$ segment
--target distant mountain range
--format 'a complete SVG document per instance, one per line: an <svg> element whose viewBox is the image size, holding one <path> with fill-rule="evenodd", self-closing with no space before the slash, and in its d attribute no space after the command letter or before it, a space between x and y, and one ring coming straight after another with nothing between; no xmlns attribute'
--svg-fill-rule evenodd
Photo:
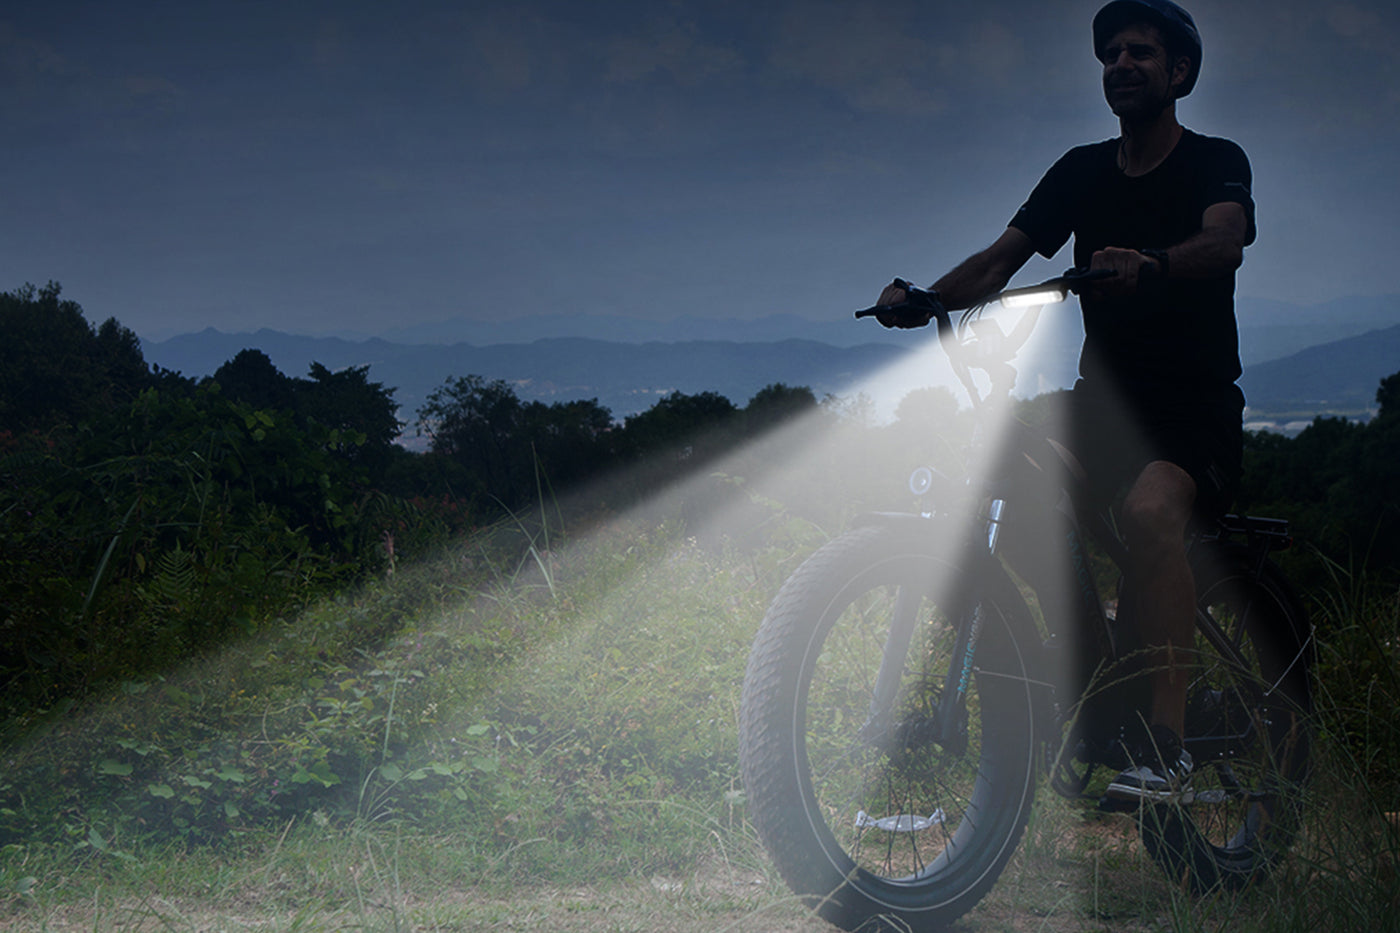
<svg viewBox="0 0 1400 933"><path fill-rule="evenodd" d="M1400 295L1345 298L1308 306L1250 298L1238 298L1236 304L1242 361L1246 367L1291 356L1311 347L1322 345L1400 324Z"/></svg>
<svg viewBox="0 0 1400 933"><path fill-rule="evenodd" d="M1374 409L1377 388L1381 379L1400 371L1400 324L1387 328L1312 347L1287 357L1246 367L1241 385L1253 411L1285 416L1290 413L1305 415L1324 413L1353 414Z"/></svg>
<svg viewBox="0 0 1400 933"><path fill-rule="evenodd" d="M370 379L393 388L406 420L450 377L472 375L508 381L521 399L547 402L595 398L618 418L648 409L666 393L716 391L741 406L763 387L776 382L808 387L818 394L839 393L910 352L887 343L838 348L813 341L789 340L767 343L696 341L669 343L625 343L573 338L550 338L529 343L486 346L398 344L376 339L361 342L290 335L265 329L252 334L226 334L210 329L146 346L147 360L192 376L208 375L243 348L260 348L285 374L303 376L314 360L332 369L368 365Z"/></svg>
<svg viewBox="0 0 1400 933"><path fill-rule="evenodd" d="M451 376L473 375L509 381L522 399L550 402L593 397L619 418L647 409L665 393L716 391L742 406L762 387L776 382L809 387L819 396L848 394L880 372L903 371L903 381L885 390L900 393L925 382L950 382L946 364L919 356L932 335L893 332L852 320L819 324L797 318L772 318L745 322L697 321L673 333L732 333L746 339L678 339L647 341L562 336L494 344L411 342L299 336L266 329L249 334L227 334L211 329L144 345L147 360L191 376L207 376L245 347L263 350L286 375L303 376L314 360L332 369L370 365L370 379L395 388L403 419L409 420L434 389ZM1306 417L1309 412L1342 411L1358 415L1373 406L1378 380L1400 369L1400 298L1354 300L1306 309L1279 303L1240 301L1240 327L1247 368L1242 382L1253 412L1289 418ZM1042 319L1044 347L1035 370L1023 369L1018 384L1023 395L1067 385L1073 380L1080 333L1076 316ZM593 325L596 332L636 335L616 322L602 327L599 318L554 319L556 327ZM497 325L496 334L549 329L542 318ZM828 342L816 336L861 334L867 342ZM791 336L798 327L812 332L806 340Z"/></svg>
<svg viewBox="0 0 1400 933"><path fill-rule="evenodd" d="M677 343L695 341L728 341L744 343L767 343L795 339L810 340L838 347L850 347L868 343L888 343L906 347L911 343L907 332L885 330L871 321L857 322L845 313L833 313L829 318L815 319L792 314L775 314L752 318L713 318L683 317L666 320L649 320L602 314L533 315L487 320L454 319L395 327L373 335L340 335L361 342L373 336L392 343L415 345L470 344L476 346L529 343L540 339L572 337L623 343ZM1236 300L1243 358L1246 365L1283 357L1312 346L1400 323L1400 295L1343 298L1312 306L1245 297Z"/></svg>

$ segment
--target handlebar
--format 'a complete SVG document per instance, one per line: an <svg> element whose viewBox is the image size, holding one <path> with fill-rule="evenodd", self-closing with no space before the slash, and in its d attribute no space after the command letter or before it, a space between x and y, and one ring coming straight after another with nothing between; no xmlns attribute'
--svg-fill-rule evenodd
<svg viewBox="0 0 1400 933"><path fill-rule="evenodd" d="M1009 308L1048 304L1065 300L1071 293L1078 294L1083 286L1091 281L1113 276L1114 272L1106 269L1094 270L1073 267L1062 275L1036 285L1005 289L975 304L972 308L980 308L998 301ZM938 319L941 331L948 316L936 291L916 286L899 277L891 283L905 291L907 299L902 303L887 305L877 305L855 312L855 318L885 315L912 323L926 323L931 319Z"/></svg>
<svg viewBox="0 0 1400 933"><path fill-rule="evenodd" d="M996 394L1006 396L1015 380L1015 372L1009 363L1034 326L1036 314L1026 315L1010 336L1003 334L994 321L985 321L986 328L978 323L982 310L995 301L1010 309L1020 308L1038 312L1040 306L1065 300L1070 293L1077 294L1088 282L1116 275L1112 270L1073 268L1062 275L1039 284L1002 290L975 304L963 312L956 327L935 290L921 288L897 277L892 284L905 292L906 300L897 304L878 305L855 312L857 318L879 316L887 326L919 327L935 321L940 340L959 379L967 389L975 407L983 402L967 370L972 367L984 370L991 376ZM982 340L970 339L981 346L980 352L974 352L965 342L970 330L980 333Z"/></svg>

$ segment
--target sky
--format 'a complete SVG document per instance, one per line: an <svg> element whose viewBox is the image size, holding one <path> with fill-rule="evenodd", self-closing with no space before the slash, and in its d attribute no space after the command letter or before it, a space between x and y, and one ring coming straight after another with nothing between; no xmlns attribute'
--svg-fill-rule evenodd
<svg viewBox="0 0 1400 933"><path fill-rule="evenodd" d="M0 212L0 290L54 280L97 321L112 315L149 341L204 328L372 335L423 322L548 314L745 318L780 312L827 320L869 303L894 274L928 282L997 235L1047 166L1070 146L1115 136L1088 33L1099 0L940 2L936 0L692 0L585 4L550 1L94 2L0 3ZM1236 139L1252 157L1260 234L1239 275L1239 294L1311 304L1352 295L1400 294L1394 271L1400 210L1400 6L1391 0L1199 0L1188 4L1204 37L1203 75L1178 115L1193 130ZM1058 273L1070 263L1068 247L1052 260L1033 260L1018 282Z"/></svg>

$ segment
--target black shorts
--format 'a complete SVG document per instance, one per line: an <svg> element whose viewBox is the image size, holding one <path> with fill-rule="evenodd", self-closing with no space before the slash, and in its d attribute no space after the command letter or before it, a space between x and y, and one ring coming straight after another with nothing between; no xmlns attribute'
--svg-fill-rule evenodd
<svg viewBox="0 0 1400 933"><path fill-rule="evenodd" d="M1243 395L1235 385L1205 396L1127 401L1116 393L1099 390L1080 380L1070 394L1068 444L1085 469L1095 506L1111 503L1133 483L1147 464L1158 459L1178 465L1194 479L1197 489L1195 510L1202 518L1213 519L1225 513L1234 497L1242 470L1242 431Z"/></svg>

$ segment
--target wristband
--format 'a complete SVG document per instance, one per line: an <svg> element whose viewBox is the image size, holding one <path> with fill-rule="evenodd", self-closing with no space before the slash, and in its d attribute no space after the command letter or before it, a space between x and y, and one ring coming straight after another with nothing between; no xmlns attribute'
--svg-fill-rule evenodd
<svg viewBox="0 0 1400 933"><path fill-rule="evenodd" d="M1169 261L1167 251L1159 249L1143 249L1138 251L1143 255L1153 260L1157 263L1159 271L1159 277L1166 278L1169 271Z"/></svg>

